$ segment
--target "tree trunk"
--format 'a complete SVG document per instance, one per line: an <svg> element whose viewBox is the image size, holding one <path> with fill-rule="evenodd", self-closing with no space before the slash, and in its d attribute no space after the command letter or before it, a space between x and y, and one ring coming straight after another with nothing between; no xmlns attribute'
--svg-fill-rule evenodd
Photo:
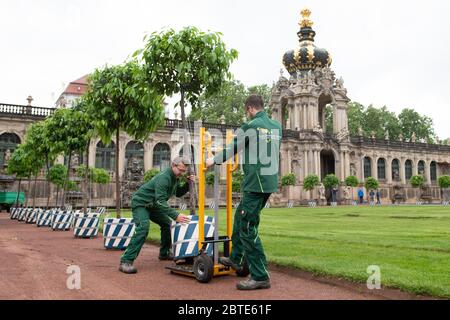
<svg viewBox="0 0 450 320"><path fill-rule="evenodd" d="M22 181L21 177L19 180L18 189L16 200L16 207L17 207L19 203L19 199L21 187L21 179Z"/></svg>
<svg viewBox="0 0 450 320"><path fill-rule="evenodd" d="M188 142L188 136L189 132L185 114L185 112L184 89L181 89L181 99L180 103L182 122L184 131L183 136L184 134L184 146L185 156L189 157L191 164L188 170L189 175L193 174L195 165L193 156L191 153L191 146ZM191 215L195 215L195 210L197 201L196 197L194 181L188 180L189 186L189 207ZM199 173L202 174L204 173Z"/></svg>
<svg viewBox="0 0 450 320"><path fill-rule="evenodd" d="M28 207L28 202L29 196L31 189L31 172L28 178L28 187L27 194L26 198L25 207Z"/></svg>
<svg viewBox="0 0 450 320"><path fill-rule="evenodd" d="M46 209L49 209L50 198L51 192L51 187L49 179L48 179L46 175L46 186L46 187L48 194L47 198ZM49 162L47 158L46 161L46 167L47 169L46 174L49 172Z"/></svg>
<svg viewBox="0 0 450 320"><path fill-rule="evenodd" d="M119 139L120 127L117 127L116 134L116 163L115 167L116 187L116 216L117 218L121 218L120 202L121 198L120 191L120 187L119 166Z"/></svg>
<svg viewBox="0 0 450 320"><path fill-rule="evenodd" d="M58 184L57 186L56 195L55 204L55 208L59 207L58 206L59 189L60 188Z"/></svg>
<svg viewBox="0 0 450 320"><path fill-rule="evenodd" d="M72 152L69 153L68 164L67 168L68 166L67 175L64 184L63 188L62 203L62 208L66 207L65 206L65 202L66 190L70 176L71 162Z"/></svg>
<svg viewBox="0 0 450 320"><path fill-rule="evenodd" d="M33 209L35 209L36 192L37 186L37 176L38 174L35 175L34 183L33 198Z"/></svg>
<svg viewBox="0 0 450 320"><path fill-rule="evenodd" d="M86 170L84 180L84 190L85 188L84 201L83 199L84 205L83 212L86 213L87 213L88 202L89 192L88 184L89 176L89 150L90 140L87 145L86 152Z"/></svg>

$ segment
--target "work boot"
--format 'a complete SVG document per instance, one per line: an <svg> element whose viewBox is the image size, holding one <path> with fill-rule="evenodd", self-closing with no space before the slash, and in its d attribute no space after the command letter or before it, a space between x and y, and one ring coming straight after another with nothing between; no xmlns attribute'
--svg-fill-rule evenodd
<svg viewBox="0 0 450 320"><path fill-rule="evenodd" d="M237 289L240 290L251 290L262 289L266 289L270 288L270 281L269 279L262 281L257 281L250 278L250 279L243 281L239 282L237 285Z"/></svg>
<svg viewBox="0 0 450 320"><path fill-rule="evenodd" d="M228 257L219 257L219 262L223 265L229 267L230 267L236 271L238 271L238 272L242 270L242 267L235 263Z"/></svg>
<svg viewBox="0 0 450 320"><path fill-rule="evenodd" d="M159 260L173 260L174 258L172 254L170 253L164 256L160 255L158 257Z"/></svg>
<svg viewBox="0 0 450 320"><path fill-rule="evenodd" d="M121 262L119 267L119 271L120 271L126 274L133 274L137 273L137 271L136 267L133 266L132 263L128 262Z"/></svg>

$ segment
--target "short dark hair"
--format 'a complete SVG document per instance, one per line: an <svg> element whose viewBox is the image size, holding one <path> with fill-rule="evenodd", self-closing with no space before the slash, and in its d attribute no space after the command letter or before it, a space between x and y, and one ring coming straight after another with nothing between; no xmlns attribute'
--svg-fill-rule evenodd
<svg viewBox="0 0 450 320"><path fill-rule="evenodd" d="M245 106L246 108L250 106L251 106L258 110L262 110L264 107L264 102L261 96L261 95L256 94L252 94L246 99L245 104Z"/></svg>

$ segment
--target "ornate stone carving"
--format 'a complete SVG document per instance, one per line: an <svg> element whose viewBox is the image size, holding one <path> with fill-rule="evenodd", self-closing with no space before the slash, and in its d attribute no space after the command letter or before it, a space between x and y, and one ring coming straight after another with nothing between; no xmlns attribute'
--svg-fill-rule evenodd
<svg viewBox="0 0 450 320"><path fill-rule="evenodd" d="M122 182L121 190L122 198L122 202L125 207L131 205L131 197L136 190L143 184L144 170L141 164L140 160L132 156L128 161L125 176L124 182Z"/></svg>
<svg viewBox="0 0 450 320"><path fill-rule="evenodd" d="M416 134L413 132L411 139L411 142L416 143L417 139Z"/></svg>
<svg viewBox="0 0 450 320"><path fill-rule="evenodd" d="M340 132L336 134L336 137L339 142L341 142L347 139L348 139L349 135L349 133L348 129L344 128L340 131Z"/></svg>

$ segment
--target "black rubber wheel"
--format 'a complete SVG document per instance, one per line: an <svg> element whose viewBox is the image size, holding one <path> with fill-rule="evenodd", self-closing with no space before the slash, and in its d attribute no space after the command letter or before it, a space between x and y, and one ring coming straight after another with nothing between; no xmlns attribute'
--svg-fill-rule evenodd
<svg viewBox="0 0 450 320"><path fill-rule="evenodd" d="M211 257L203 254L194 259L194 263L193 268L194 274L197 280L198 281L202 283L207 283L213 278L214 270L214 263Z"/></svg>
<svg viewBox="0 0 450 320"><path fill-rule="evenodd" d="M236 271L236 275L239 277L246 277L250 274L248 264L246 260L245 259L243 265L241 269Z"/></svg>

